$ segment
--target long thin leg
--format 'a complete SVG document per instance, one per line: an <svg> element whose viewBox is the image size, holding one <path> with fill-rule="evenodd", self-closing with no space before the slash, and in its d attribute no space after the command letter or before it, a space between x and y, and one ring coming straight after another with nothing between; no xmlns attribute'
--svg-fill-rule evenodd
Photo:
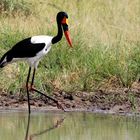
<svg viewBox="0 0 140 140"><path fill-rule="evenodd" d="M35 74L36 70L34 67L34 69L32 78L31 85L31 89L33 87Z"/></svg>
<svg viewBox="0 0 140 140"><path fill-rule="evenodd" d="M32 91L34 91L42 95L56 103L58 108L62 109L64 112L65 110L59 102L53 98L45 94L38 90L33 87L32 86Z"/></svg>
<svg viewBox="0 0 140 140"><path fill-rule="evenodd" d="M32 90L40 94L53 101L57 104L58 104L58 101L53 98L49 96L48 96L40 91L34 88L32 88Z"/></svg>
<svg viewBox="0 0 140 140"><path fill-rule="evenodd" d="M49 99L50 99L56 103L58 103L58 101L54 99L51 97L50 97L38 90L33 87L35 74L36 70L34 67L34 69L31 83L31 90L37 92L42 95Z"/></svg>
<svg viewBox="0 0 140 140"><path fill-rule="evenodd" d="M29 115L31 111L30 110L30 103L29 90L28 84L29 82L31 70L31 67L29 67L29 70L26 83L27 94L28 102L28 107Z"/></svg>
<svg viewBox="0 0 140 140"><path fill-rule="evenodd" d="M48 96L35 88L34 89L33 83L34 85L34 81L36 69L34 68L32 79L31 84L31 88L30 86L31 89L29 90L34 91L42 95L56 103L58 108L60 108L65 111L61 104L57 103L59 102L53 98L49 96Z"/></svg>

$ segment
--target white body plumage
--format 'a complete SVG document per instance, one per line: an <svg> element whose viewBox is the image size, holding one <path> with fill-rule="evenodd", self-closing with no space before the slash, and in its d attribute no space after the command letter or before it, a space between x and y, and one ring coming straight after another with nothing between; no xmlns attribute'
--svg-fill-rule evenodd
<svg viewBox="0 0 140 140"><path fill-rule="evenodd" d="M31 38L31 42L32 44L41 43L45 43L45 47L40 51L36 53L36 56L29 58L26 59L30 66L36 68L37 68L37 66L39 62L40 59L50 51L51 47L51 42L53 37L51 36L39 35L41 36L34 36Z"/></svg>
<svg viewBox="0 0 140 140"><path fill-rule="evenodd" d="M26 39L22 41L17 43L7 54L5 54L1 60L1 62L0 62L2 66L4 66L10 63L12 63L16 61L21 60L27 61L31 68L32 67L37 68L38 64L40 59L49 52L51 48L52 40L53 37L51 36L41 35L37 35L39 36L34 36Z"/></svg>

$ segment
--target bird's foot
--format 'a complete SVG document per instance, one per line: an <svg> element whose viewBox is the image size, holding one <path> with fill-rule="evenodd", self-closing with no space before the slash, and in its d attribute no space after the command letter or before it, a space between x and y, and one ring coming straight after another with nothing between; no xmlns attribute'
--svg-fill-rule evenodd
<svg viewBox="0 0 140 140"><path fill-rule="evenodd" d="M65 110L61 103L57 102L57 108L62 110L65 111Z"/></svg>
<svg viewBox="0 0 140 140"><path fill-rule="evenodd" d="M56 104L58 108L59 109L63 109L61 110L65 111L64 107L55 99L51 97L36 89L33 85L29 85L29 90L33 92L33 91L38 93L42 95L56 103Z"/></svg>

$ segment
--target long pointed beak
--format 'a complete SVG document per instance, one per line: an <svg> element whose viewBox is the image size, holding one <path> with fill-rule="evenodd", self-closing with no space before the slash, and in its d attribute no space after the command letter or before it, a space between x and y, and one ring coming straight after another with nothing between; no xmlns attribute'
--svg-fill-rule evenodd
<svg viewBox="0 0 140 140"><path fill-rule="evenodd" d="M73 48L72 44L72 40L71 40L69 31L67 30L68 31L64 31L65 36L71 48L72 46Z"/></svg>

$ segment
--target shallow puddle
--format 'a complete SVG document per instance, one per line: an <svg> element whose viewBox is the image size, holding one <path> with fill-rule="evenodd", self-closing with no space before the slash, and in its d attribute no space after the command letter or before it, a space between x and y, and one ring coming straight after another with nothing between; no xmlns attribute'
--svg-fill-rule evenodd
<svg viewBox="0 0 140 140"><path fill-rule="evenodd" d="M0 140L140 140L140 117L134 117L111 115L95 114L91 113L87 113L79 112L81 113L71 112L72 113L44 112L46 113L36 112L32 113L29 118L28 113L22 112L1 112L0 115Z"/></svg>

